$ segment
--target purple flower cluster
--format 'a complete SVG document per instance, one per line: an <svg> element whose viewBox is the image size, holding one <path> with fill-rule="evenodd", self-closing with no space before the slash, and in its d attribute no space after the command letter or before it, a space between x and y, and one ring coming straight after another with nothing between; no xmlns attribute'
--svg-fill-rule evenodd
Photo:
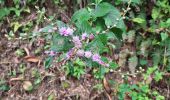
<svg viewBox="0 0 170 100"><path fill-rule="evenodd" d="M109 64L107 64L101 60L101 56L98 54L92 54L90 51L78 50L76 54L77 56L81 57L92 58L93 61L99 63L100 65L107 66L108 68Z"/></svg>
<svg viewBox="0 0 170 100"><path fill-rule="evenodd" d="M95 54L92 56L92 60L100 64L100 65L107 66L108 68L109 64L107 64L101 60L101 56L97 54Z"/></svg>
<svg viewBox="0 0 170 100"><path fill-rule="evenodd" d="M59 29L59 31L60 35L64 36L68 36L73 35L73 31L74 33L73 29L69 28L71 27L65 28L67 27L63 27Z"/></svg>
<svg viewBox="0 0 170 100"><path fill-rule="evenodd" d="M81 48L82 46L81 40L80 40L78 36L74 36L72 41L73 41L74 44L76 48Z"/></svg>

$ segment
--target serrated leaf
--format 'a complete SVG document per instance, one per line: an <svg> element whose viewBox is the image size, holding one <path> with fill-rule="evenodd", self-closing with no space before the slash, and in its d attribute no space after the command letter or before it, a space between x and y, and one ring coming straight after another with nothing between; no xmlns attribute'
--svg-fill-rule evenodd
<svg viewBox="0 0 170 100"><path fill-rule="evenodd" d="M78 31L90 32L91 31L91 27L89 22L88 21L91 17L91 15L87 9L85 8L83 9L81 9L74 13L72 17L71 21L75 23L75 24L78 29Z"/></svg>
<svg viewBox="0 0 170 100"><path fill-rule="evenodd" d="M70 19L74 22L77 21L81 22L79 21L86 21L90 19L90 14L86 8L82 9L81 9L77 11L73 14L72 19Z"/></svg>
<svg viewBox="0 0 170 100"><path fill-rule="evenodd" d="M98 4L94 11L94 14L93 12L94 17L100 17L104 16L109 13L112 9L112 5L108 3L104 2L99 4Z"/></svg>
<svg viewBox="0 0 170 100"><path fill-rule="evenodd" d="M104 16L104 18L106 26L116 26L114 27L119 28L123 31L127 30L126 29L126 27L122 19L119 18L121 18L120 13L117 8L116 8L112 6L110 12L108 12L108 14Z"/></svg>

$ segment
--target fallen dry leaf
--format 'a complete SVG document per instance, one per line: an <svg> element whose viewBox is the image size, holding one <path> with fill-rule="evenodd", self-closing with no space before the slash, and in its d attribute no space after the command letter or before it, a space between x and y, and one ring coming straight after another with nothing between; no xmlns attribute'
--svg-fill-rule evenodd
<svg viewBox="0 0 170 100"><path fill-rule="evenodd" d="M109 100L112 100L112 97L110 95L112 91L110 87L108 82L104 76L103 83L103 85L106 92L106 94Z"/></svg>
<svg viewBox="0 0 170 100"><path fill-rule="evenodd" d="M30 54L28 48L24 47L24 49L28 57Z"/></svg>
<svg viewBox="0 0 170 100"><path fill-rule="evenodd" d="M104 90L105 88L106 92L110 94L111 93L111 89L108 82L107 81L105 77L104 76L103 82Z"/></svg>
<svg viewBox="0 0 170 100"><path fill-rule="evenodd" d="M23 86L24 90L28 91L32 90L33 87L31 82L29 81L24 81Z"/></svg>
<svg viewBox="0 0 170 100"><path fill-rule="evenodd" d="M19 77L15 78L11 78L10 81L20 81L24 79L23 77Z"/></svg>
<svg viewBox="0 0 170 100"><path fill-rule="evenodd" d="M41 60L37 57L31 56L25 56L24 59L28 62L34 62L35 63L40 61Z"/></svg>

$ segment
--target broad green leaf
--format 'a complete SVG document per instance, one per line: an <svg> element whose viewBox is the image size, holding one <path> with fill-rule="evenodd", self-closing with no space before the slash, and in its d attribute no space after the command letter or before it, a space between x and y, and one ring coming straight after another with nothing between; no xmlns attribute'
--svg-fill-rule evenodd
<svg viewBox="0 0 170 100"><path fill-rule="evenodd" d="M126 27L122 19L119 18L121 18L120 13L115 7L112 7L112 10L106 15L104 17L105 22L106 26L116 26L114 27L119 28L123 31L127 30L126 29Z"/></svg>
<svg viewBox="0 0 170 100"><path fill-rule="evenodd" d="M91 17L90 12L85 8L83 9L81 9L74 13L72 17L71 21L75 23L75 24L78 29L78 31L82 31L91 32L91 27L89 21L88 21Z"/></svg>
<svg viewBox="0 0 170 100"><path fill-rule="evenodd" d="M167 39L169 35L166 33L161 33L161 37L162 41L163 41Z"/></svg>
<svg viewBox="0 0 170 100"><path fill-rule="evenodd" d="M152 17L155 21L156 17L157 19L160 13L160 10L155 8L152 10Z"/></svg>
<svg viewBox="0 0 170 100"><path fill-rule="evenodd" d="M100 17L104 16L109 13L112 9L113 6L111 4L104 2L99 4L98 4L95 9L93 13L93 16L96 17Z"/></svg>
<svg viewBox="0 0 170 100"><path fill-rule="evenodd" d="M52 45L51 48L53 50L59 52L65 52L69 50L69 49L73 47L73 46L72 42L71 44L68 38L66 37L64 37L60 35L58 33L54 35L52 44L50 45Z"/></svg>
<svg viewBox="0 0 170 100"><path fill-rule="evenodd" d="M7 8L1 8L0 11L0 20L5 16L9 14L10 12L11 11Z"/></svg>
<svg viewBox="0 0 170 100"><path fill-rule="evenodd" d="M107 35L105 34L98 34L93 41L88 44L86 48L88 50L92 49L93 50L97 51L98 52L106 52L104 51L107 43Z"/></svg>
<svg viewBox="0 0 170 100"><path fill-rule="evenodd" d="M77 21L79 22L84 21L88 21L90 18L90 14L86 8L82 9L81 9L75 12L73 15L71 20L74 22Z"/></svg>

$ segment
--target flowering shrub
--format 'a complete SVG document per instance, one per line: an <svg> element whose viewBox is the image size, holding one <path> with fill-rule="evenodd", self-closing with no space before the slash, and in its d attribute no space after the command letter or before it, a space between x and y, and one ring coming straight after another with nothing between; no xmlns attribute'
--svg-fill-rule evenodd
<svg viewBox="0 0 170 100"><path fill-rule="evenodd" d="M41 29L41 32L49 32L50 29L53 34L54 32L50 50L47 54L51 57L46 59L45 66L48 69L51 65L52 60L54 57L61 58L62 58L62 61L67 63L64 65L72 66L72 67L74 71L74 61L78 58L85 63L85 66L94 67L92 66L98 67L102 66L105 70L108 69L114 69L117 67L116 63L112 60L106 57L102 56L104 52L111 52L108 44L109 44L110 40L118 40L119 36L123 33L125 32L126 28L125 26L122 18L119 11L114 7L111 4L104 2L98 4L97 3L95 7L89 7L81 9L73 14L70 25L66 25L66 24L60 21L58 21L52 25ZM102 71L104 71L101 77L103 76L106 71L102 70ZM56 27L57 25L57 30L53 27ZM101 70L99 70L99 74L100 72ZM60 62L60 60L57 61Z"/></svg>

